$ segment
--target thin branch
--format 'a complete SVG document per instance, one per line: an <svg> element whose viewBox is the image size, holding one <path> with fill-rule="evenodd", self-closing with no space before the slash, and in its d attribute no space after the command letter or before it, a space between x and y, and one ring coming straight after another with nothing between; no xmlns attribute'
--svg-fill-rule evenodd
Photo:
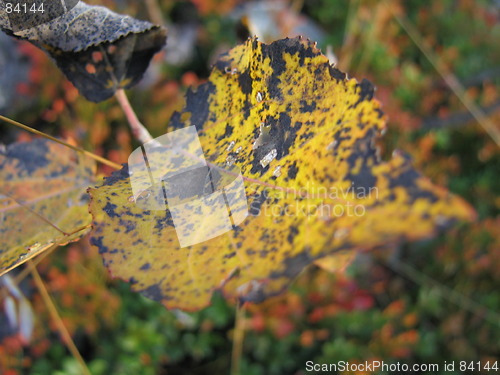
<svg viewBox="0 0 500 375"><path fill-rule="evenodd" d="M81 153L101 163L109 166L115 169L121 169L122 166L93 153L72 145L68 143L39 131L21 123L10 119L4 116L0 115L0 119L8 123L23 129L27 131L58 143L67 147L73 150Z"/></svg>
<svg viewBox="0 0 500 375"><path fill-rule="evenodd" d="M27 264L31 271L35 283L48 309L50 314L56 325L62 338L68 349L79 364L84 375L92 375L79 351L78 350L73 340L59 314L56 307L47 290L35 266L31 260Z"/></svg>
<svg viewBox="0 0 500 375"><path fill-rule="evenodd" d="M152 136L144 126L139 120L126 95L125 91L122 89L118 89L115 94L115 98L116 97L128 121L133 133L134 137L138 140L143 144L144 144L153 140Z"/></svg>
<svg viewBox="0 0 500 375"><path fill-rule="evenodd" d="M233 344L231 360L231 375L240 375L241 367L241 359L243 351L243 344L245 333L245 307L241 302L237 302L236 311L235 321L235 325L233 337Z"/></svg>

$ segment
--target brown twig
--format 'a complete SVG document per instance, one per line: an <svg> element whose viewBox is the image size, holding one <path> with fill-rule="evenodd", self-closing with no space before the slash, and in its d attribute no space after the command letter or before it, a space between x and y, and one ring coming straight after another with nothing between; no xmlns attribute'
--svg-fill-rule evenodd
<svg viewBox="0 0 500 375"><path fill-rule="evenodd" d="M133 133L134 137L142 143L144 144L148 142L153 140L152 136L144 126L139 120L126 95L125 91L122 89L118 89L115 94L115 95L128 121Z"/></svg>

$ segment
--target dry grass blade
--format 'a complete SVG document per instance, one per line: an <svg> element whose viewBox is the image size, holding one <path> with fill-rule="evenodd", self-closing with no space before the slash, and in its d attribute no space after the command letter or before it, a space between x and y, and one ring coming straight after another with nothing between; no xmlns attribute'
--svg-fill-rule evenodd
<svg viewBox="0 0 500 375"><path fill-rule="evenodd" d="M128 121L133 133L134 137L142 143L146 143L152 141L153 139L151 135L141 122L140 122L123 89L116 90L115 96L121 107Z"/></svg>
<svg viewBox="0 0 500 375"><path fill-rule="evenodd" d="M362 47L355 45L355 34L357 26L357 14L359 7L359 0L350 0L348 10L343 39L343 41L339 55L340 58L338 64L338 69L348 72L350 68L353 56L353 52L357 49Z"/></svg>
<svg viewBox="0 0 500 375"><path fill-rule="evenodd" d="M36 267L40 263L48 256L60 246L58 245L52 245L46 250L41 254L37 256L33 260L32 258L25 260L27 261L31 259L32 264ZM16 284L20 284L30 273L31 272L30 268L26 267L14 277Z"/></svg>
<svg viewBox="0 0 500 375"><path fill-rule="evenodd" d="M86 225L79 228L70 233L64 231L60 228L31 208L26 204L25 203L18 200L17 200L8 194L6 193L2 193L6 196L20 206L23 207L31 213L39 218L53 228L58 231L65 236L69 236L83 230L87 229L90 226Z"/></svg>
<svg viewBox="0 0 500 375"><path fill-rule="evenodd" d="M10 267L0 272L0 277L6 274L14 269L31 260L36 257L41 259L37 259L37 264L47 255L51 253L57 246L58 245L50 244L45 247L40 249L40 251L30 254L29 254L21 261ZM19 280L21 280L26 276L24 274L22 277L16 278L16 280L19 284ZM43 254L43 258L41 258L42 256Z"/></svg>
<svg viewBox="0 0 500 375"><path fill-rule="evenodd" d="M243 351L243 344L245 332L245 306L241 303L239 301L236 307L235 324L233 338L233 343L231 361L231 375L240 375L240 369L241 359Z"/></svg>
<svg viewBox="0 0 500 375"><path fill-rule="evenodd" d="M50 314L56 325L62 338L68 349L79 364L84 375L92 375L76 346L73 340L59 314L56 307L47 290L34 264L30 260L28 264L35 283L40 293L42 298L48 309Z"/></svg>
<svg viewBox="0 0 500 375"><path fill-rule="evenodd" d="M500 327L500 316L497 312L493 311L478 303L462 293L459 293L437 281L422 273L410 265L402 262L396 259L391 259L387 265L392 269L403 276L408 278L417 284L430 286L436 290L442 298L482 318L490 323Z"/></svg>
<svg viewBox="0 0 500 375"><path fill-rule="evenodd" d="M14 120L12 120L4 116L0 115L0 120L8 123L23 129L27 131L45 138L65 146L73 150L81 153L101 163L111 167L115 169L121 169L121 165L115 163L100 156L85 150L72 145L59 139L53 137L30 127Z"/></svg>
<svg viewBox="0 0 500 375"><path fill-rule="evenodd" d="M159 5L158 0L145 0L144 3L147 9L148 14L150 21L158 25L165 25L165 21L162 15L162 10L160 6Z"/></svg>
<svg viewBox="0 0 500 375"><path fill-rule="evenodd" d="M429 46L419 32L405 16L397 14L394 8L386 0L384 3L392 13L396 20L422 52L462 103L500 148L500 130L485 114L482 110L468 95L464 87L453 73L450 72L444 67L439 58Z"/></svg>

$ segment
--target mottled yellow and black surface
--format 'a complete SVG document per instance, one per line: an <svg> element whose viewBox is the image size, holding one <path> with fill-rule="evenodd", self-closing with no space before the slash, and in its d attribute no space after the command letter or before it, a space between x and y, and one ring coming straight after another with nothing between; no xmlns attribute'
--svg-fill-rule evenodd
<svg viewBox="0 0 500 375"><path fill-rule="evenodd" d="M171 120L168 131L191 125L196 125L206 159L215 164L239 167L244 177L250 215L243 223L224 235L188 248L180 248L169 212L141 210L133 201L127 166L90 190L94 230L91 241L100 251L112 274L130 282L135 290L172 308L194 310L206 306L215 290L220 289L228 296L247 301L259 301L283 291L303 268L313 262L335 254L382 246L388 243L425 238L456 221L474 219L474 212L464 201L435 186L413 168L410 159L397 152L389 161L380 161L374 142L387 125L379 103L373 97L375 88L367 81L357 82L331 66L313 43L302 39L284 39L265 46L254 39L231 50L216 63L208 82L187 95L185 109ZM193 225L200 224L198 218L193 218ZM347 211L357 206L358 212Z"/></svg>

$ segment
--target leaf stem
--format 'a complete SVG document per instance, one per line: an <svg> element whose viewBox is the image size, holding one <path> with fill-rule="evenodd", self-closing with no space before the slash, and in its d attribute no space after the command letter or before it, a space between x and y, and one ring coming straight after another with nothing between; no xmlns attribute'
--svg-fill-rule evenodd
<svg viewBox="0 0 500 375"><path fill-rule="evenodd" d="M235 323L233 338L233 344L231 360L231 375L240 375L241 367L241 359L243 351L243 344L245 332L245 305L238 301L236 308Z"/></svg>
<svg viewBox="0 0 500 375"><path fill-rule="evenodd" d="M125 91L123 89L119 89L115 92L115 96L119 103L128 121L133 133L134 137L142 143L146 143L153 140L152 136L144 126L139 120L126 95Z"/></svg>
<svg viewBox="0 0 500 375"><path fill-rule="evenodd" d="M27 263L32 275L35 283L48 309L50 314L56 325L62 338L68 349L79 364L84 375L92 375L79 351L78 350L73 340L59 314L56 307L47 290L33 262L31 260Z"/></svg>

